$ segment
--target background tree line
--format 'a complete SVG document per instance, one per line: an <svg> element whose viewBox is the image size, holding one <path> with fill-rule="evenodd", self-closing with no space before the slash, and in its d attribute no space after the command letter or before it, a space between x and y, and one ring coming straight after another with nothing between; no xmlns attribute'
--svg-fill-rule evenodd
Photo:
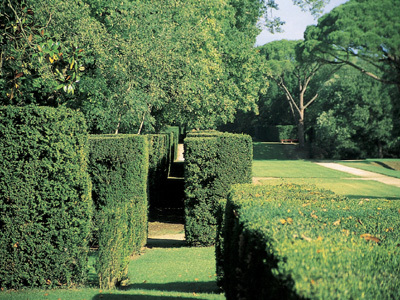
<svg viewBox="0 0 400 300"><path fill-rule="evenodd" d="M265 60L269 87L266 95L260 95L259 108L259 116L252 113L239 113L234 128L238 131L251 131L253 126L262 124L273 125L297 125L300 146L304 147L307 141L312 144L317 157L342 158L382 157L398 156L400 152L400 117L400 75L400 10L395 0L387 0L379 2L368 0L351 0L318 19L318 25L309 26L304 33L304 40L294 41L283 40L271 42L258 48L261 55Z"/></svg>
<svg viewBox="0 0 400 300"><path fill-rule="evenodd" d="M67 106L83 111L91 133L131 133L156 132L166 125L177 125L191 128L208 129L236 120L236 132L255 124L275 125L280 124L297 124L300 145L311 142L318 146L322 155L333 157L351 157L395 155L399 148L399 88L400 10L395 0L374 1L370 0L350 0L320 18L317 25L308 27L302 41L277 41L255 49L254 44L260 29L258 21L263 17L270 32L279 31L283 21L272 16L271 11L279 8L279 1L241 0L171 0L159 1L49 0L4 0L0 5L0 105L34 105ZM328 0L294 0L295 4L318 15Z"/></svg>

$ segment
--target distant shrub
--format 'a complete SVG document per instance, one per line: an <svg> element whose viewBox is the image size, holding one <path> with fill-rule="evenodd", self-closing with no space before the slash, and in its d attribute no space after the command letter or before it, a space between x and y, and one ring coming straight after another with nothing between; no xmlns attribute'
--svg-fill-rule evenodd
<svg viewBox="0 0 400 300"><path fill-rule="evenodd" d="M86 282L87 274L90 227L92 215L91 186L87 168L87 135L85 122L82 114L68 109L30 106L24 107L8 107L0 107L0 284L0 288L18 289L24 287L48 287L80 285Z"/></svg>
<svg viewBox="0 0 400 300"><path fill-rule="evenodd" d="M218 202L227 196L230 186L235 183L249 183L252 179L252 141L250 136L244 135L213 132L201 132L190 134L185 140L185 192L186 196L185 201L185 232L187 242L192 245L210 245L215 243L216 233L216 214L218 207Z"/></svg>
<svg viewBox="0 0 400 300"><path fill-rule="evenodd" d="M286 184L278 186L266 186L238 185L233 188L227 202L223 234L223 259L219 264L223 266L223 285L227 299L365 299L400 299L400 266L398 262L399 250L400 202L378 199L354 201L314 187Z"/></svg>
<svg viewBox="0 0 400 300"><path fill-rule="evenodd" d="M147 236L147 214L148 210L147 193L148 159L148 140L147 136L127 135L101 135L90 137L90 172L93 183L93 199L95 206L95 227L97 228L98 258L96 269L99 275L101 288L112 288L123 279L126 274L130 256L139 252L146 242Z"/></svg>

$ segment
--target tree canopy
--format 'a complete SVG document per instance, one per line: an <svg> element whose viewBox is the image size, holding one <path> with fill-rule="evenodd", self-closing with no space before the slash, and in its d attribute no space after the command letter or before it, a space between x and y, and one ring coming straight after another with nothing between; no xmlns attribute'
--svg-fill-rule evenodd
<svg viewBox="0 0 400 300"><path fill-rule="evenodd" d="M334 64L346 64L355 68L367 75L381 82L395 84L400 88L400 10L398 0L384 0L380 1L368 0L350 0L334 9L329 13L320 18L317 25L312 25L307 28L304 36L306 43L306 51L311 52L316 56L316 59Z"/></svg>

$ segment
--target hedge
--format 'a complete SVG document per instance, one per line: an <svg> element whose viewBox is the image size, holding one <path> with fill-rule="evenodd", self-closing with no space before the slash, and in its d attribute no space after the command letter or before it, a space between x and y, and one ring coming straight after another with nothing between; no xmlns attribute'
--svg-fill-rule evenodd
<svg viewBox="0 0 400 300"><path fill-rule="evenodd" d="M93 199L95 207L95 225L97 229L98 259L96 266L101 288L112 288L124 279L126 274L130 255L139 252L146 242L147 236L147 205L148 147L148 140L147 136L125 135L110 135L90 136L90 161L89 168L93 183Z"/></svg>
<svg viewBox="0 0 400 300"><path fill-rule="evenodd" d="M226 198L231 185L237 183L250 183L252 180L252 142L251 137L247 135L233 134L214 132L202 132L188 135L184 142L185 148L185 230L186 240L190 245L203 246L211 245L215 243L217 222L216 216L220 199Z"/></svg>
<svg viewBox="0 0 400 300"><path fill-rule="evenodd" d="M287 184L280 186L262 186L238 185L233 188L227 202L223 234L223 260L218 263L223 266L223 285L227 299L392 299L400 299L400 202L380 199L351 200L314 187Z"/></svg>
<svg viewBox="0 0 400 300"><path fill-rule="evenodd" d="M172 162L177 159L178 153L178 148L180 133L180 128L176 126L170 126L165 129L162 132L170 135L170 161Z"/></svg>
<svg viewBox="0 0 400 300"><path fill-rule="evenodd" d="M90 193L91 185L87 169L87 136L86 125L82 114L68 109L30 106L24 107L0 107L0 285L1 289L19 289L25 287L47 287L68 286L84 284L87 280L88 242L92 213L92 203Z"/></svg>
<svg viewBox="0 0 400 300"><path fill-rule="evenodd" d="M171 160L170 153L172 135L168 134L154 134L148 135L149 151L149 171L148 175L149 197L149 203L152 208L165 206L164 199L164 191L166 187L166 182L168 177Z"/></svg>

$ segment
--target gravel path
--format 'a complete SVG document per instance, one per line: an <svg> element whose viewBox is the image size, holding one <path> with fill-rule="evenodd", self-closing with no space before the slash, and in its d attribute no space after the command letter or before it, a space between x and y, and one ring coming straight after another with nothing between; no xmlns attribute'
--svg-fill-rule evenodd
<svg viewBox="0 0 400 300"><path fill-rule="evenodd" d="M366 180L372 180L380 182L385 184L392 185L398 187L400 187L400 179L384 175L355 168L346 166L336 163L317 163L318 165L329 168L344 172L358 176L362 177L360 178L355 178L353 179Z"/></svg>

